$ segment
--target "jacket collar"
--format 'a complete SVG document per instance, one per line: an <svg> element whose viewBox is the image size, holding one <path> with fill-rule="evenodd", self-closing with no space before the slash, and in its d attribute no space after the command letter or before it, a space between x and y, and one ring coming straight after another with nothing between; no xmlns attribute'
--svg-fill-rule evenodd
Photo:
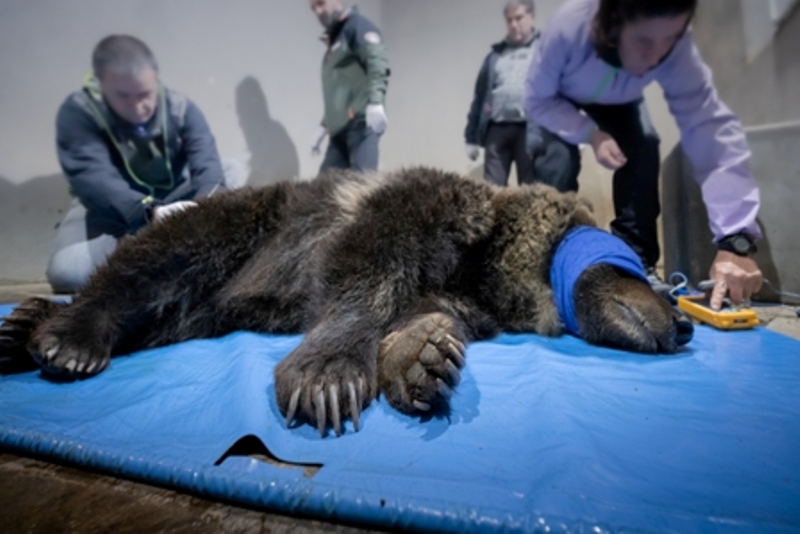
<svg viewBox="0 0 800 534"><path fill-rule="evenodd" d="M358 10L356 6L351 6L344 11L339 20L326 30L327 40L330 45L335 41L345 24L348 18L352 15L358 13Z"/></svg>
<svg viewBox="0 0 800 534"><path fill-rule="evenodd" d="M506 38L492 45L492 50L497 53L501 53L507 48L521 48L528 47L541 36L539 30L535 30L531 38L525 43L521 45L515 46L510 43Z"/></svg>

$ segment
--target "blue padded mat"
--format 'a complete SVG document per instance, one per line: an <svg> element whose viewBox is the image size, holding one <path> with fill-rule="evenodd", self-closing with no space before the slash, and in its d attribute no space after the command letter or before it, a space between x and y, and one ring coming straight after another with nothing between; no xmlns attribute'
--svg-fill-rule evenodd
<svg viewBox="0 0 800 534"><path fill-rule="evenodd" d="M618 531L737 532L782 532L800 529L800 342L760 328L742 332L721 332L700 326L688 349L673 357L650 357L590 346L575 338L548 339L530 335L505 335L469 346L466 369L448 417L421 419L398 414L383 400L373 403L362 416L363 430L323 439L308 425L286 429L274 400L272 368L301 341L299 336L269 336L240 332L221 339L194 341L114 359L108 371L90 380L58 385L44 380L35 372L0 377L0 446L58 457L113 474L148 481L255 507L388 527L446 531L593 532ZM243 436L256 436L279 460L322 466L313 476L298 466L279 466L246 456L230 456L215 466L229 448ZM11 307L0 306L1 318Z"/></svg>

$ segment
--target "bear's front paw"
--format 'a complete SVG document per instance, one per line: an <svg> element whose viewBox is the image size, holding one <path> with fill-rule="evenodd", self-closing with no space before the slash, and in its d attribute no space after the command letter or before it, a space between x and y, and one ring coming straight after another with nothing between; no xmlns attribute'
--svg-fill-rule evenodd
<svg viewBox="0 0 800 534"><path fill-rule="evenodd" d="M693 331L691 323L681 317L667 301L653 290L649 284L610 265L598 264L590 267L581 274L575 286L575 316L583 338L590 343L643 353L675 353L679 347L691 339Z"/></svg>
<svg viewBox="0 0 800 534"><path fill-rule="evenodd" d="M394 408L406 413L428 412L446 405L453 393L453 389L460 381L460 369L464 367L465 337L452 318L441 313L431 313L415 318L403 328L388 334L381 344L379 355L379 382L381 390Z"/></svg>
<svg viewBox="0 0 800 534"><path fill-rule="evenodd" d="M360 428L360 413L377 395L374 373L367 365L361 365L356 358L336 357L314 353L302 345L280 363L275 370L275 384L279 408L285 417L287 427L296 420L308 422L316 427L321 436L325 436L328 425L332 427L337 435L343 435L342 421L350 417L357 432Z"/></svg>
<svg viewBox="0 0 800 534"><path fill-rule="evenodd" d="M43 373L59 380L72 380L89 377L97 374L107 368L110 361L110 348L75 335L60 333L52 329L46 329L36 333L29 348L30 353L41 367Z"/></svg>

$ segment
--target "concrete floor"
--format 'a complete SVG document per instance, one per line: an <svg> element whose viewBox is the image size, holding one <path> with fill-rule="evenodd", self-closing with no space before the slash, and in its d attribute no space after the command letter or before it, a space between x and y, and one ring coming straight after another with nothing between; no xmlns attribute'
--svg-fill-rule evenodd
<svg viewBox="0 0 800 534"><path fill-rule="evenodd" d="M303 518L297 518L251 510L216 502L166 489L115 478L38 459L22 456L0 449L0 530L5 533L87 533L112 532L116 534L149 532L202 534L207 533L346 533L375 532Z"/></svg>
<svg viewBox="0 0 800 534"><path fill-rule="evenodd" d="M0 448L0 530L11 533L49 533L54 532L83 533L107 532L124 533L132 532L193 533L217 532L230 533L334 533L379 532L348 525L338 525L310 519L263 512L211 501L192 495L108 476L53 462L45 458L35 458ZM764 327L800 340L800 321L793 306L768 305L754 307ZM0 286L0 302L17 302L31 295L50 295L47 284Z"/></svg>

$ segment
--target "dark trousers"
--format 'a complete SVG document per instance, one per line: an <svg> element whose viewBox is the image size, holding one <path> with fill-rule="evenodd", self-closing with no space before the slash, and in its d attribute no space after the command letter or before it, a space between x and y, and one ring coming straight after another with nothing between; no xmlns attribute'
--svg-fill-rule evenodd
<svg viewBox="0 0 800 534"><path fill-rule="evenodd" d="M487 128L485 147L485 161L484 174L486 181L503 186L507 185L512 160L515 163L519 184L528 184L536 182L553 183L571 183L576 181L580 166L579 152L577 147L566 142L557 136L531 123L492 123Z"/></svg>
<svg viewBox="0 0 800 534"><path fill-rule="evenodd" d="M660 213L658 178L660 169L659 138L654 129L643 99L631 103L619 105L577 105L598 125L599 129L612 136L627 159L627 163L613 174L613 199L615 218L611 223L611 231L626 242L641 258L646 268L655 267L660 254L658 242L656 221ZM565 174L555 176L553 180L541 180L563 191L578 191L577 175ZM578 169L580 162L577 152L574 157Z"/></svg>
<svg viewBox="0 0 800 534"><path fill-rule="evenodd" d="M503 186L507 185L512 162L516 165L518 179L519 183L527 183L531 181L532 172L531 159L526 146L526 123L493 122L488 125L486 136L484 164L484 178L488 181L497 185Z"/></svg>
<svg viewBox="0 0 800 534"><path fill-rule="evenodd" d="M345 128L330 139L319 173L329 169L350 169L361 172L378 170L378 145L379 137L374 131L367 127L364 120L357 120L349 123Z"/></svg>

